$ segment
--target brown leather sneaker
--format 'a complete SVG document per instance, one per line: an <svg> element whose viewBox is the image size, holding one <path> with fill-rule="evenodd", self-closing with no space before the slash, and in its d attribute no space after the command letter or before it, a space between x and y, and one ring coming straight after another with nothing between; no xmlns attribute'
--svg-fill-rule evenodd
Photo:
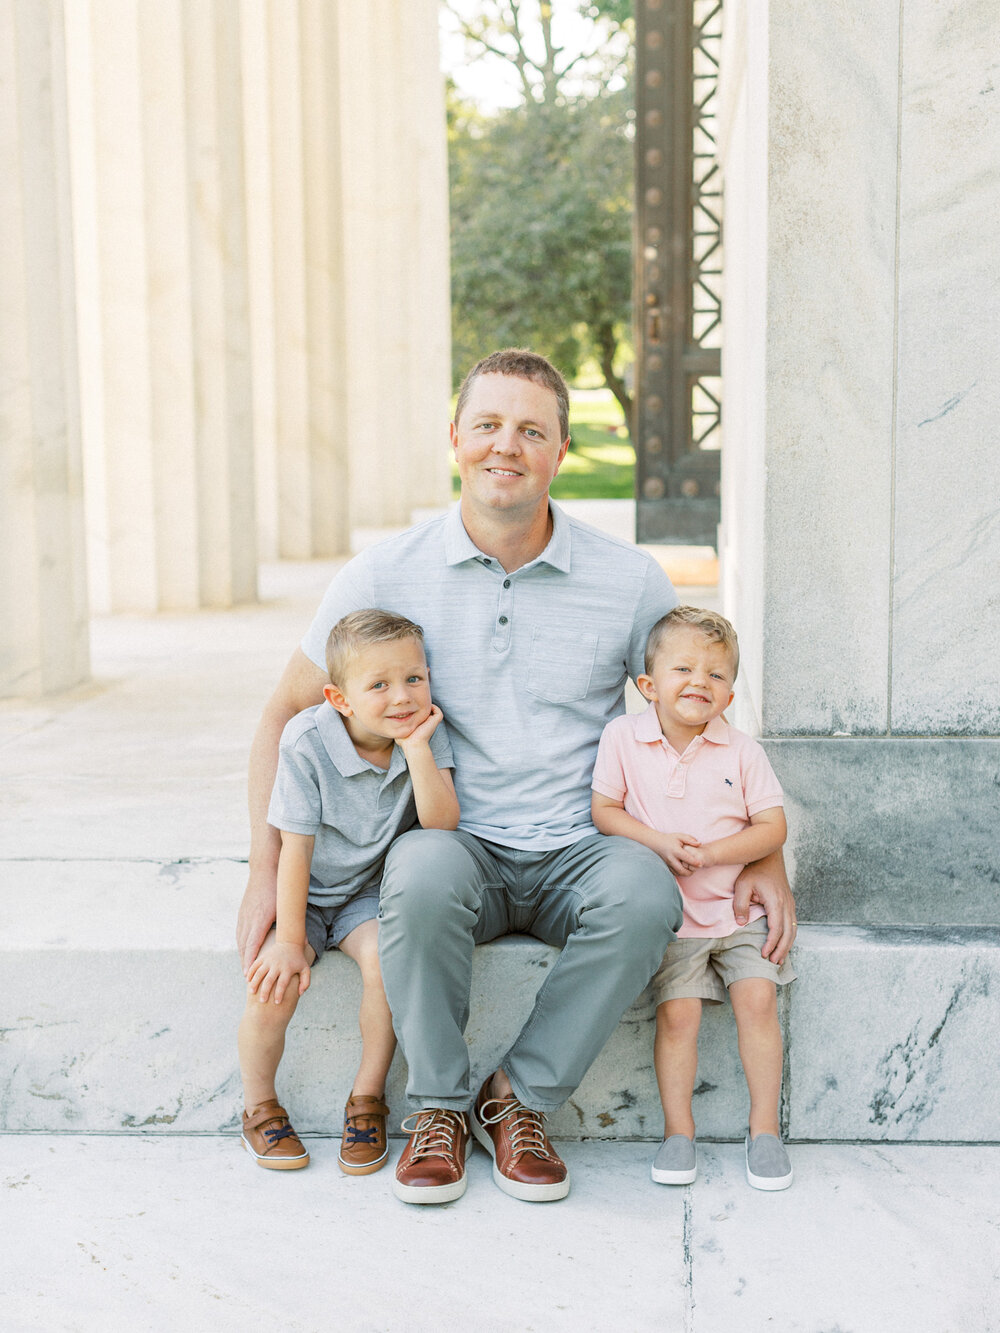
<svg viewBox="0 0 1000 1333"><path fill-rule="evenodd" d="M344 1115L344 1129L338 1159L341 1171L350 1175L363 1175L376 1172L384 1166L388 1158L388 1147L386 1133L386 1119L390 1109L383 1099L373 1096L352 1094L346 1105Z"/></svg>
<svg viewBox="0 0 1000 1333"><path fill-rule="evenodd" d="M249 1112L244 1111L241 1141L260 1166L271 1169L287 1170L303 1168L309 1164L309 1154L293 1129L286 1113L276 1100L271 1099L262 1103Z"/></svg>
<svg viewBox="0 0 1000 1333"><path fill-rule="evenodd" d="M428 1108L406 1118L400 1126L410 1137L398 1162L395 1173L394 1192L403 1201L416 1204L445 1203L461 1197L466 1188L466 1159L469 1141L468 1121L465 1113L433 1108ZM408 1121L416 1122L411 1128Z"/></svg>
<svg viewBox="0 0 1000 1333"><path fill-rule="evenodd" d="M520 1200L541 1202L561 1199L568 1194L570 1186L569 1174L564 1164L551 1147L544 1130L544 1115L526 1107L515 1098L495 1098L489 1095L492 1075L483 1085L471 1114L472 1131L478 1141L494 1158L493 1179L501 1190Z"/></svg>

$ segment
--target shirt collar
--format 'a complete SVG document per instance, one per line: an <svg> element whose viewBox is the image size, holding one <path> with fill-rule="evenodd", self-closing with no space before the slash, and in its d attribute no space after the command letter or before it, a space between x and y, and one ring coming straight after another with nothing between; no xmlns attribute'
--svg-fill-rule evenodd
<svg viewBox="0 0 1000 1333"><path fill-rule="evenodd" d="M543 551L530 565L545 563L563 572L569 573L571 568L571 525L564 512L550 500L549 509L552 517L553 529L549 542ZM459 502L449 511L445 520L444 531L445 563L449 565L457 565L470 560L482 560L486 558L472 540L464 526Z"/></svg>
<svg viewBox="0 0 1000 1333"><path fill-rule="evenodd" d="M650 703L645 711L637 717L634 733L636 740L647 742L661 742L665 740L656 712L655 703ZM729 728L723 717L719 716L710 721L699 739L721 745L730 744Z"/></svg>
<svg viewBox="0 0 1000 1333"><path fill-rule="evenodd" d="M315 721L320 738L331 761L343 777L350 777L366 771L374 771L392 778L405 764L405 757L398 745L394 745L388 770L383 770L363 758L356 750L340 714L328 702L319 705L315 717Z"/></svg>

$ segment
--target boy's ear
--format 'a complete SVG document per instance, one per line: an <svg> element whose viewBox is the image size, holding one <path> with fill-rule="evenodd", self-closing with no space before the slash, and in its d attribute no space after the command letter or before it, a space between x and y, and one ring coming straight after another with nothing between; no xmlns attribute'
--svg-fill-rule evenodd
<svg viewBox="0 0 1000 1333"><path fill-rule="evenodd" d="M353 716L353 711L346 698L338 686L332 683L324 685L324 697L330 705L345 717Z"/></svg>
<svg viewBox="0 0 1000 1333"><path fill-rule="evenodd" d="M644 673L635 678L637 687L644 698L651 702L656 702L657 697L655 687L652 678L648 675Z"/></svg>

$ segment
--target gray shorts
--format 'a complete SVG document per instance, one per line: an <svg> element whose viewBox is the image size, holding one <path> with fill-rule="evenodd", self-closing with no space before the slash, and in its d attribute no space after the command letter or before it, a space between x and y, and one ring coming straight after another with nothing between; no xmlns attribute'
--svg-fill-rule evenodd
<svg viewBox="0 0 1000 1333"><path fill-rule="evenodd" d="M326 950L337 948L350 933L365 922L377 918L379 910L379 884L374 884L362 890L344 903L332 906L323 906L306 903L306 939L315 952L317 964Z"/></svg>
<svg viewBox="0 0 1000 1333"><path fill-rule="evenodd" d="M684 998L699 998L709 1003L725 1003L729 986L735 981L747 978L762 978L783 986L797 977L787 958L779 967L760 954L767 935L766 918L761 917L724 938L682 938L674 940L668 947L662 963L650 982L656 1006L668 1000Z"/></svg>

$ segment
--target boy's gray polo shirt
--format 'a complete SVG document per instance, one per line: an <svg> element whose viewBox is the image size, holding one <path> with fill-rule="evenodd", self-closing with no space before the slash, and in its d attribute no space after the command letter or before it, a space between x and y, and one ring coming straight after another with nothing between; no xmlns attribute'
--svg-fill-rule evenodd
<svg viewBox="0 0 1000 1333"><path fill-rule="evenodd" d="M329 628L350 611L375 606L408 616L424 627L433 696L447 719L455 760L455 784L461 807L461 828L487 840L518 849L543 850L564 846L595 832L590 819L590 782L600 736L606 723L623 711L626 676L642 673L645 642L654 622L678 603L677 596L662 569L645 552L573 519L552 503L553 531L549 545L536 560L509 575L472 544L457 508L366 549L346 565L332 581L301 648L322 669Z"/></svg>
<svg viewBox="0 0 1000 1333"><path fill-rule="evenodd" d="M416 808L409 772L402 750L394 745L388 770L378 768L358 755L339 713L326 701L297 714L284 728L280 742L279 763L268 812L268 823L285 831L315 836L310 878L309 902L324 906L340 906L368 884L379 884L386 852L394 837L417 823ZM429 744L438 768L452 768L453 760L446 726L439 723Z"/></svg>

